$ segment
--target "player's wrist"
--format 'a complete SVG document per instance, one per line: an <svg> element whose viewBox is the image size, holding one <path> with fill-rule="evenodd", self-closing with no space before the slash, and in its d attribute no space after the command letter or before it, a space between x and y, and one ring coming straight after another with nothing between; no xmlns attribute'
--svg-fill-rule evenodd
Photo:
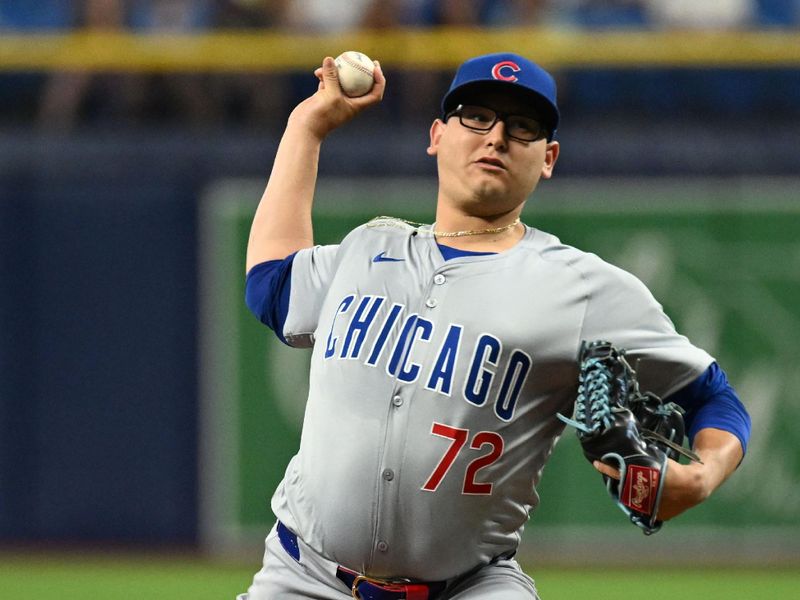
<svg viewBox="0 0 800 600"><path fill-rule="evenodd" d="M712 489L708 484L709 480L707 464L692 463L685 466L688 473L687 494L696 505L700 503L710 496Z"/></svg>
<svg viewBox="0 0 800 600"><path fill-rule="evenodd" d="M312 114L298 106L289 116L286 129L283 135L288 136L303 138L307 139L318 144L324 140L333 128L326 127L321 119L317 118Z"/></svg>
<svg viewBox="0 0 800 600"><path fill-rule="evenodd" d="M685 504L692 506L701 503L710 495L713 490L709 484L708 465L694 462L683 465L671 465L674 471L677 470L679 475L679 485L676 486L675 493L680 496Z"/></svg>

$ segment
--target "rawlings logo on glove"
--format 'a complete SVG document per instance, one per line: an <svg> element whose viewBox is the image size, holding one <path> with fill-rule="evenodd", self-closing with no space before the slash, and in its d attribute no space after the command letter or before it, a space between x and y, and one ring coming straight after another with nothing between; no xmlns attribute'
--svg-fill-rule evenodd
<svg viewBox="0 0 800 600"><path fill-rule="evenodd" d="M691 451L683 447L685 432L682 410L675 403L664 403L654 393L640 393L635 371L624 358L625 350L619 350L606 340L582 344L579 356L579 385L573 418L557 415L561 420L575 428L585 456L591 462L598 460L617 468L621 474L619 480L603 475L608 492L631 521L649 535L659 530L662 524L657 517L669 459L677 460L682 455L699 462L699 458Z"/></svg>
<svg viewBox="0 0 800 600"><path fill-rule="evenodd" d="M646 514L653 514L656 496L659 489L660 474L658 470L653 468L631 465L628 470L627 486L620 495L620 500L625 506Z"/></svg>

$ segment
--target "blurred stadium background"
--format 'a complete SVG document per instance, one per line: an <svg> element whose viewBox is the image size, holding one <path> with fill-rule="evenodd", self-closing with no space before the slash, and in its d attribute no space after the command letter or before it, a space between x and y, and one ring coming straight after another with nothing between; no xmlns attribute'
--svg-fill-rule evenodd
<svg viewBox="0 0 800 600"><path fill-rule="evenodd" d="M312 72L323 56L354 48L382 61L389 83L385 101L328 139L322 154L316 230L320 242L334 241L352 225L382 213L429 221L433 213L435 164L426 155L427 131L454 67L468 55L513 49L540 62L559 78L562 152L555 179L544 184L526 210L526 220L628 268L647 281L681 329L720 359L753 415L753 443L739 473L708 502L646 540L610 505L572 440L564 438L544 474L541 507L527 530L522 561L545 582L546 600L589 597L589 588L558 589L562 566L620 567L632 558L665 568L702 567L682 579L673 571L660 571L659 583L676 582L684 598L793 598L800 582L800 450L797 355L800 321L800 0L189 0L0 0L0 588L40 598L91 597L89 591L64 592L69 576L81 571L110 598L123 597L234 597L259 564L261 539L271 523L268 499L297 443L306 354L279 347L243 308L243 252L250 218L268 175L281 130L292 106L317 88ZM94 559L114 555L114 579ZM153 582L149 592L131 586L138 574ZM645 581L642 594L658 598ZM188 581L202 584L189 594Z"/></svg>

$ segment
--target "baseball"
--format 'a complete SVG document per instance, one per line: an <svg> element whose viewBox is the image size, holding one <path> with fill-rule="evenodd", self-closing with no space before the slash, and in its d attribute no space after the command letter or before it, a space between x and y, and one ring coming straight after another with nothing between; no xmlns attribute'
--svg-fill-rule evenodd
<svg viewBox="0 0 800 600"><path fill-rule="evenodd" d="M356 51L346 51L338 56L335 60L338 73L338 78L343 92L349 97L357 97L365 95L372 89L374 82L374 64L372 60L364 54Z"/></svg>

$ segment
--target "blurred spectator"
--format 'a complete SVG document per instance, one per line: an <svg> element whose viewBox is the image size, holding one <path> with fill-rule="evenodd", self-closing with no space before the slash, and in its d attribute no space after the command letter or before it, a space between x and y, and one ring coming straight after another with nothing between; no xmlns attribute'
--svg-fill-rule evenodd
<svg viewBox="0 0 800 600"><path fill-rule="evenodd" d="M709 29L735 29L748 26L753 23L757 9L755 0L715 0L711 2L704 2L696 0L642 0L650 23L654 26L672 28Z"/></svg>
<svg viewBox="0 0 800 600"><path fill-rule="evenodd" d="M278 129L284 125L286 113L293 99L291 95L291 74L264 72L230 73L218 74L212 78L211 83L216 106L220 107L228 122L251 130ZM216 8L215 29L285 29L287 21L287 13L292 0L218 0Z"/></svg>
<svg viewBox="0 0 800 600"><path fill-rule="evenodd" d="M216 0L214 27L218 29L227 29L282 28L286 25L288 8L292 0Z"/></svg>
<svg viewBox="0 0 800 600"><path fill-rule="evenodd" d="M291 0L288 5L286 14L288 27L296 31L311 33L336 33L345 32L367 27L384 27L396 24L402 0Z"/></svg>
<svg viewBox="0 0 800 600"><path fill-rule="evenodd" d="M75 13L71 2L63 0L42 0L34 3L29 0L0 0L0 34L17 34L43 32L68 29L74 25ZM10 123L30 122L35 116L41 92L48 78L44 73L36 72L27 73L13 72L1 72L0 77L0 117L2 121Z"/></svg>
<svg viewBox="0 0 800 600"><path fill-rule="evenodd" d="M220 123L223 116L221 107L211 92L210 75L206 73L176 73L154 74L94 72L65 72L52 74L45 87L40 104L38 119L40 128L67 131L74 129L79 124L107 124L136 126L149 121L169 121L177 124L186 123L196 127L206 127ZM97 31L125 31L132 27L134 31L151 33L156 32L204 32L212 26L215 5L209 0L82 0L76 27Z"/></svg>
<svg viewBox="0 0 800 600"><path fill-rule="evenodd" d="M130 8L130 26L135 30L150 32L195 32L209 29L213 23L213 13L214 3L210 0L129 0Z"/></svg>
<svg viewBox="0 0 800 600"><path fill-rule="evenodd" d="M646 25L646 16L641 0L566 0L562 9L572 24L582 27L593 28L607 28L642 27ZM668 3L671 0L663 0ZM697 0L701 3L705 0Z"/></svg>
<svg viewBox="0 0 800 600"><path fill-rule="evenodd" d="M116 75L92 73L85 71L56 72L49 79L44 89L39 108L38 120L40 127L49 130L57 130L68 131L75 127L87 100L90 96L101 97L105 107L116 113L128 113L132 110L135 96L132 92L138 88L131 80L132 76L122 74ZM124 6L121 0L85 0L76 22L79 27L97 31L117 31L124 26Z"/></svg>
<svg viewBox="0 0 800 600"><path fill-rule="evenodd" d="M418 22L427 26L476 26L480 24L480 14L484 0L427 0L419 6Z"/></svg>
<svg viewBox="0 0 800 600"><path fill-rule="evenodd" d="M485 3L482 11L481 22L487 26L525 26L538 25L549 21L553 12L557 10L555 0L502 0L498 1Z"/></svg>
<svg viewBox="0 0 800 600"><path fill-rule="evenodd" d="M186 73L179 72L155 75L147 78L153 104L149 109L170 117L177 122L184 121L195 127L205 127L219 124L222 118L222 108L215 102L215 98L211 91L210 75L206 73ZM213 29L214 24L214 4L212 0L130 0L130 25L135 32L156 33L201 34Z"/></svg>
<svg viewBox="0 0 800 600"><path fill-rule="evenodd" d="M363 29L384 29L401 26L402 22L401 20L404 0L386 0L384 1L374 1L369 4L362 18L359 26Z"/></svg>
<svg viewBox="0 0 800 600"><path fill-rule="evenodd" d="M416 24L428 26L518 26L535 24L542 20L552 0L406 0L406 15L410 15Z"/></svg>

